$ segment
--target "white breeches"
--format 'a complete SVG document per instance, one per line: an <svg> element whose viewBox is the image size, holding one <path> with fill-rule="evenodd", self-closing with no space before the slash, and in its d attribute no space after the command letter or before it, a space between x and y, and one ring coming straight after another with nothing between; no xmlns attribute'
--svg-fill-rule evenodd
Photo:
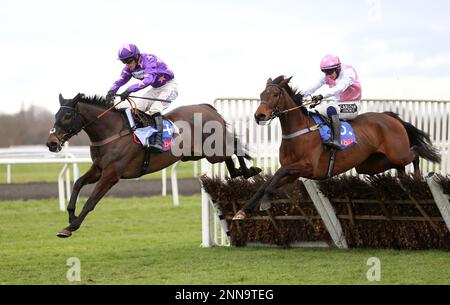
<svg viewBox="0 0 450 305"><path fill-rule="evenodd" d="M140 96L150 98L172 101L176 99L178 95L178 85L174 79L172 79L163 86L158 88L152 88L142 94L136 94L136 96ZM134 100L138 109L152 115L158 112L161 113L170 106L170 102L165 102L148 100L144 99L136 98L132 100Z"/></svg>
<svg viewBox="0 0 450 305"><path fill-rule="evenodd" d="M328 101L322 101L318 106L314 107L314 110L316 110L321 114L325 116L327 116L327 110L330 106L335 108L337 113L338 113L340 119L347 120L353 120L357 116L359 111L360 105L359 101L344 102Z"/></svg>

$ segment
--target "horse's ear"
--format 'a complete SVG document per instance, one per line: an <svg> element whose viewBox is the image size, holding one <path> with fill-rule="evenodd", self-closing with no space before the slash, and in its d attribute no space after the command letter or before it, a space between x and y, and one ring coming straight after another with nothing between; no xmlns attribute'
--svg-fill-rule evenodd
<svg viewBox="0 0 450 305"><path fill-rule="evenodd" d="M272 78L270 78L267 80L267 84L272 84L273 81Z"/></svg>
<svg viewBox="0 0 450 305"><path fill-rule="evenodd" d="M82 93L78 93L73 99L76 103L77 102L81 99L85 97L86 96Z"/></svg>
<svg viewBox="0 0 450 305"><path fill-rule="evenodd" d="M61 93L59 95L59 101L61 106L62 106L65 100L64 99Z"/></svg>
<svg viewBox="0 0 450 305"><path fill-rule="evenodd" d="M289 84L290 80L291 80L292 76L291 77L284 79L280 82L280 86L282 86L282 87L288 84Z"/></svg>

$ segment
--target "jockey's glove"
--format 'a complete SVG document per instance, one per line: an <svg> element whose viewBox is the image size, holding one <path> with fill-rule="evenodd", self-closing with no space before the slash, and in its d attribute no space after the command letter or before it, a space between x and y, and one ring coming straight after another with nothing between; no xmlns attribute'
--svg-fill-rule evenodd
<svg viewBox="0 0 450 305"><path fill-rule="evenodd" d="M321 101L323 98L324 97L320 94L312 97L312 101L316 103Z"/></svg>
<svg viewBox="0 0 450 305"><path fill-rule="evenodd" d="M313 108L318 105L322 101L323 97L321 94L317 95L312 97L312 102L313 102L310 106L310 108Z"/></svg>
<svg viewBox="0 0 450 305"><path fill-rule="evenodd" d="M127 90L126 90L120 94L120 98L122 102L123 101L128 98L128 96L132 93Z"/></svg>
<svg viewBox="0 0 450 305"><path fill-rule="evenodd" d="M115 91L114 93L111 89L110 92L109 90L105 97L105 99L107 102L111 102L114 98Z"/></svg>

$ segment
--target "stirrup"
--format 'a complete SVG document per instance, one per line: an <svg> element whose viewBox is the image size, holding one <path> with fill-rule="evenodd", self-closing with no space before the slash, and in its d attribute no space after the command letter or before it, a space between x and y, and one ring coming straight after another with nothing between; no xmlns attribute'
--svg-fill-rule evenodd
<svg viewBox="0 0 450 305"><path fill-rule="evenodd" d="M164 152L161 146L157 147L158 146L152 146L152 145L148 147L150 149L155 152L160 153Z"/></svg>
<svg viewBox="0 0 450 305"><path fill-rule="evenodd" d="M333 141L334 142L328 142L323 144L325 145L330 149L339 150L343 150L343 149L342 145L339 144Z"/></svg>
<svg viewBox="0 0 450 305"><path fill-rule="evenodd" d="M150 144L147 146L151 149L156 151L157 152L163 152L163 148L161 144L160 146L159 142L158 144Z"/></svg>

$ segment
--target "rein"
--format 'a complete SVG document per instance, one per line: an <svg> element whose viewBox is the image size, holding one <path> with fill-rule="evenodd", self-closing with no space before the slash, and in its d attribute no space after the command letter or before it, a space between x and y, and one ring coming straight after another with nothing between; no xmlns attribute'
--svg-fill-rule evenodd
<svg viewBox="0 0 450 305"><path fill-rule="evenodd" d="M96 118L84 126L85 127L92 123L103 116L107 113L113 109L118 105L124 101L125 100L122 100L120 101L109 108L107 109L96 117ZM129 97L128 96L127 101L130 103L132 112L135 113L137 108L136 103Z"/></svg>
<svg viewBox="0 0 450 305"><path fill-rule="evenodd" d="M61 145L69 139L80 132L87 127L105 115L114 108L125 100L121 100L104 111L98 115L93 119L87 123L83 125L77 130L73 130L71 129L60 138L55 134L56 138L61 142ZM101 141L91 142L91 146L96 146L96 147L104 145L116 140L122 137L131 133L131 130L121 130L120 132L113 135ZM133 114L136 112L136 104L129 96L126 100L130 103ZM67 108L72 109L77 116L80 116L78 109L74 107L65 106L61 106L61 108Z"/></svg>
<svg viewBox="0 0 450 305"><path fill-rule="evenodd" d="M281 111L278 110L278 106L280 99L284 92L282 87L281 87L277 84L270 84L265 88L272 86L276 87L280 90L280 94L277 100L274 111L269 116L270 119L281 116L282 115L291 111L307 106L316 103L312 100L309 100L304 103L302 103L302 105L297 106ZM261 101L261 104L269 105L270 104L266 101Z"/></svg>
<svg viewBox="0 0 450 305"><path fill-rule="evenodd" d="M130 128L126 130L121 130L120 132L113 135L101 141L93 142L91 142L91 146L95 146L96 147L105 145L118 139L131 133L131 132ZM123 99L100 114L93 120L83 127L84 128L95 121L100 118L113 109L122 102L123 102ZM137 110L136 104L129 96L127 99L131 106L131 111L136 114L136 108Z"/></svg>
<svg viewBox="0 0 450 305"><path fill-rule="evenodd" d="M173 100L169 100L154 98L145 97L135 96L130 95L129 94L128 99L131 97L132 98L137 98L146 100L157 101L168 103L171 103L172 101ZM121 96L118 94L113 94L116 96Z"/></svg>

